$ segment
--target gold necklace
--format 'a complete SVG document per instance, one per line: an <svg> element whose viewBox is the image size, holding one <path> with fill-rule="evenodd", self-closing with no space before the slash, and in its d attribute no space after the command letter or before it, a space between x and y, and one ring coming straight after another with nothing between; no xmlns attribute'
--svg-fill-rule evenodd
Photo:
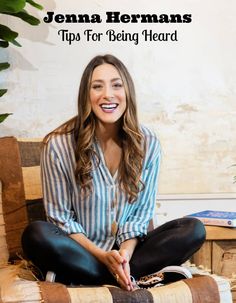
<svg viewBox="0 0 236 303"><path fill-rule="evenodd" d="M117 210L118 206L117 197L118 196L117 193L117 186L116 188L115 197L113 201L112 202L112 207L114 211L114 219L111 226L111 230L113 237L116 237L118 229L119 226L117 221L116 220Z"/></svg>

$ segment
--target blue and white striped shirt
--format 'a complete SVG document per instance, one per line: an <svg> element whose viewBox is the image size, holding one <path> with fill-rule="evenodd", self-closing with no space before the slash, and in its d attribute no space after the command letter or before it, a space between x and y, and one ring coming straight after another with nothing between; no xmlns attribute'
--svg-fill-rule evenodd
<svg viewBox="0 0 236 303"><path fill-rule="evenodd" d="M160 160L160 144L155 134L146 127L142 126L141 130L146 141L146 150L142 172L141 179L145 186L144 190L139 193L136 201L132 204L128 203L128 196L124 191L120 190L117 175L112 176L106 165L102 150L97 140L93 144L95 149L100 159L98 167L92 158L92 177L93 187L90 193L85 195L79 190L79 186L76 181L74 173L76 165L72 138L72 134L54 135L43 149L41 160L41 169L45 211L47 215L47 219L61 228L68 234L75 233L83 233L99 247L105 250L110 250L116 242L119 246L125 240L136 237L141 237L146 234L148 225L154 213ZM116 232L114 233L113 227L114 221L116 226Z"/></svg>

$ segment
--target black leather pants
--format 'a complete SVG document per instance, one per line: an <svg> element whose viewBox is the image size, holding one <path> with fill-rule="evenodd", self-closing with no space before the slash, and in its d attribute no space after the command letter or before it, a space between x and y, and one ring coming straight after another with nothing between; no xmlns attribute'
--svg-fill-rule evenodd
<svg viewBox="0 0 236 303"><path fill-rule="evenodd" d="M37 221L30 224L25 230L22 236L22 244L24 253L41 271L43 275L50 270L56 272L56 281L66 284L80 284L89 285L116 284L116 281L105 265L100 262L83 247L64 233L61 229L51 223L41 221ZM198 220L194 218L181 218L166 223L148 233L146 237L140 240L136 248L130 261L131 274L136 278L155 272L168 265L180 265L186 261L189 257L199 249L205 240L205 229L202 223Z"/></svg>

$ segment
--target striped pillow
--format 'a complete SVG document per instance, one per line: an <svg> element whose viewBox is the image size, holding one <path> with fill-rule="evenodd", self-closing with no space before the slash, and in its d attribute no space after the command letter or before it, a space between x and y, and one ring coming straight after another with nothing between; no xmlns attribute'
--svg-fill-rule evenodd
<svg viewBox="0 0 236 303"><path fill-rule="evenodd" d="M3 190L2 188L3 213L5 225L6 239L10 257L15 257L16 253L21 253L21 245L20 243L21 235L24 229L28 222L27 214L25 207L25 200L23 180L20 159L18 144L16 138L12 137L4 137L0 139L0 179L2 182Z"/></svg>
<svg viewBox="0 0 236 303"><path fill-rule="evenodd" d="M60 302L65 303L69 302L74 303L85 302L90 303L94 302L101 303L119 303L123 302L128 303L139 303L143 302L148 303L203 303L226 303L226 301L221 301L217 284L213 278L208 276L202 276L183 280L163 286L149 289L140 289L130 292L128 292L117 287L108 286L100 287L78 287L68 288L54 282L55 290L52 290L53 286L44 282L39 283L42 294L43 302L48 303ZM55 300L55 294L57 290L58 300Z"/></svg>
<svg viewBox="0 0 236 303"><path fill-rule="evenodd" d="M22 171L24 187L25 195L25 199L28 217L28 221L32 222L36 220L46 220L43 204L42 191L40 175L40 156L42 143L40 139L18 139L18 143L20 154Z"/></svg>
<svg viewBox="0 0 236 303"><path fill-rule="evenodd" d="M15 259L19 254L22 255L21 242L21 236L24 229L30 222L40 219L45 219L45 217L42 200L42 194L39 169L40 155L40 148L41 144L40 140L34 141L18 140L13 137L4 137L0 139L0 179L2 182L3 187L2 192L2 202L3 216L5 227L2 225L2 232L6 234L6 240L9 253L11 259Z"/></svg>
<svg viewBox="0 0 236 303"><path fill-rule="evenodd" d="M8 261L9 255L6 239L5 224L4 218L3 216L2 199L2 184L0 180L0 257L0 266L6 265Z"/></svg>
<svg viewBox="0 0 236 303"><path fill-rule="evenodd" d="M224 291L221 292L221 289L212 276L201 276L190 279L183 280L163 286L146 290L142 289L139 289L132 292L128 292L116 287L109 286L95 287L67 287L64 285L58 283L42 282L35 282L17 279L10 287L8 287L0 299L2 303L19 302L33 302L38 303L42 302L47 303L78 303L82 302L91 303L95 302L98 303L143 303L141 302L150 303L220 303L232 303L232 299L230 291L230 286L228 281L224 279Z"/></svg>

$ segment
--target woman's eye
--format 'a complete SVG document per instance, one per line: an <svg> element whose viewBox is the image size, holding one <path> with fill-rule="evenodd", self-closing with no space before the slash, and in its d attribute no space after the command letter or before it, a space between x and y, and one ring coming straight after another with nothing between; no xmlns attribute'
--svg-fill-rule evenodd
<svg viewBox="0 0 236 303"><path fill-rule="evenodd" d="M96 85L93 85L92 88L95 89L101 89L102 87L102 85L98 85L100 84Z"/></svg>
<svg viewBox="0 0 236 303"><path fill-rule="evenodd" d="M123 85L120 83L116 83L112 85L116 88L121 88Z"/></svg>

